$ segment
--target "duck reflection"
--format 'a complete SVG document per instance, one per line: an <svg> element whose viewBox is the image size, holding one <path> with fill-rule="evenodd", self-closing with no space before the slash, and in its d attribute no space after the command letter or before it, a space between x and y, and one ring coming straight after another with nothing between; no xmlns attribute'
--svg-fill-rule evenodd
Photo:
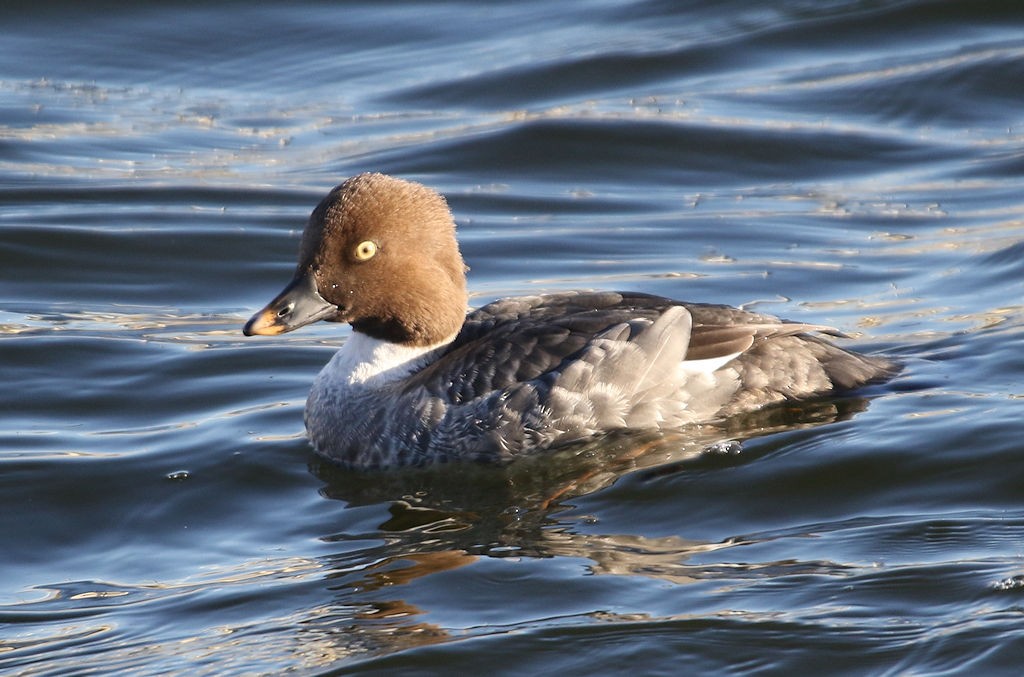
<svg viewBox="0 0 1024 677"><path fill-rule="evenodd" d="M705 425L673 433L640 433L616 435L500 467L461 464L383 472L360 472L343 469L324 461L315 461L311 470L325 483L322 494L352 506L387 505L387 512L374 533L354 535L342 532L323 537L343 544L370 539L379 544L355 554L349 551L327 560L332 589L344 599L343 606L362 609L356 615L347 614L345 637L373 654L446 641L453 637L443 628L422 621L427 611L402 598L402 590L416 581L471 565L481 558L582 558L592 574L643 575L682 585L715 576L715 565L686 565L694 555L749 543L741 536L715 542L688 539L681 535L652 537L639 533L593 533L599 518L570 514L572 499L604 490L628 473L644 473L644 479L680 473L711 472L749 462L758 452L744 451L743 442L772 433L815 427L849 418L868 407L867 398L848 398L764 410L715 425ZM736 573L735 565L728 566L731 575Z"/></svg>

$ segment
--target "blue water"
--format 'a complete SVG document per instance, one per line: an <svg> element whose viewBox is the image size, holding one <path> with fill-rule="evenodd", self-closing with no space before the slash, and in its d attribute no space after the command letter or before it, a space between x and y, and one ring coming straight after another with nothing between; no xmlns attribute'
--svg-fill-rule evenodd
<svg viewBox="0 0 1024 677"><path fill-rule="evenodd" d="M544 674L1017 674L1024 659L1024 149L1024 8L1015 2L466 2L421 3L38 3L0 10L0 556L0 672L15 674L253 674L354 672ZM421 181L445 193L455 213L475 306L505 295L578 288L616 288L747 307L847 331L856 349L896 356L906 368L892 383L721 430L613 439L502 469L459 467L364 476L322 465L303 438L302 409L311 380L350 330L329 324L274 338L243 338L240 325L289 279L305 218L324 192L349 175L369 169Z"/></svg>

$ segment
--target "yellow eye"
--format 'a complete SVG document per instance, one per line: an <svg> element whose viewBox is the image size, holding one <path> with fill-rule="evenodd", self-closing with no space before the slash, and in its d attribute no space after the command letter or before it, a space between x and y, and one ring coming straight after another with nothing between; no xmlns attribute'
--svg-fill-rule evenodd
<svg viewBox="0 0 1024 677"><path fill-rule="evenodd" d="M364 261L371 259L377 252L377 247L376 243L370 240L366 240L357 245L354 251L354 255L357 260Z"/></svg>

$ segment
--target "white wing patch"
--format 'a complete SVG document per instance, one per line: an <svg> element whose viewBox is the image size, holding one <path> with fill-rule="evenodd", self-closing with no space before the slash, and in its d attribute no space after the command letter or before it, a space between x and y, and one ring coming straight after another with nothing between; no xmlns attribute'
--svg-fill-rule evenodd
<svg viewBox="0 0 1024 677"><path fill-rule="evenodd" d="M694 360L684 360L680 362L679 367L683 374L690 376L708 375L716 371L743 353L742 351L718 357Z"/></svg>

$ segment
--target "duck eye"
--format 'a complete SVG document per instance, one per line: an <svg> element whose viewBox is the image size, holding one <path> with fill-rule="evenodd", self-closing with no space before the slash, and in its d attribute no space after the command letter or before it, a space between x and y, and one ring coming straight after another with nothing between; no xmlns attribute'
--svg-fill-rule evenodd
<svg viewBox="0 0 1024 677"><path fill-rule="evenodd" d="M357 245L354 251L354 255L357 260L364 261L368 260L374 256L377 252L377 247L376 243L370 240L366 240Z"/></svg>

